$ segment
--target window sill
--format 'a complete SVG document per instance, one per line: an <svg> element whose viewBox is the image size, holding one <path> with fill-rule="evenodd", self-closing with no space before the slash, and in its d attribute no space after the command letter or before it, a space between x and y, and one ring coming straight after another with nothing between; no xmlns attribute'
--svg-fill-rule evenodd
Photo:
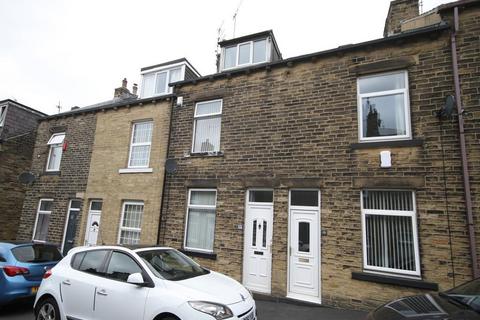
<svg viewBox="0 0 480 320"><path fill-rule="evenodd" d="M421 289L438 291L438 283L426 282L427 281L413 279L390 276L379 274L374 274L366 272L352 272L352 279L364 281L374 282L378 283L395 285L414 288Z"/></svg>
<svg viewBox="0 0 480 320"><path fill-rule="evenodd" d="M194 158L209 157L223 157L224 155L225 154L221 151L217 151L219 152L211 152L195 153L191 153L187 156L190 157Z"/></svg>
<svg viewBox="0 0 480 320"><path fill-rule="evenodd" d="M59 176L61 175L61 171L44 171L42 175L47 176Z"/></svg>
<svg viewBox="0 0 480 320"><path fill-rule="evenodd" d="M203 252L194 251L186 249L180 249L179 251L189 256L193 257L206 258L204 259L216 260L217 258L217 254L213 253L209 253Z"/></svg>
<svg viewBox="0 0 480 320"><path fill-rule="evenodd" d="M153 171L153 169L151 168L125 168L123 169L119 169L119 173L121 174L136 173L152 173Z"/></svg>
<svg viewBox="0 0 480 320"><path fill-rule="evenodd" d="M350 149L352 150L363 149L380 148L391 147L389 148L398 147L419 147L423 146L425 140L421 139L411 139L409 140L400 140L382 141L368 142L354 143L350 145Z"/></svg>

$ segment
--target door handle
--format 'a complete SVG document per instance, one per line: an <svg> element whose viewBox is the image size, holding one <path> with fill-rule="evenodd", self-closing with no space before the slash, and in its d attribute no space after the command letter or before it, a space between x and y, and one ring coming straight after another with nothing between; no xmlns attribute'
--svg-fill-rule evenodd
<svg viewBox="0 0 480 320"><path fill-rule="evenodd" d="M102 289L100 290L98 290L97 293L99 295L106 296L108 295L106 291L107 290Z"/></svg>
<svg viewBox="0 0 480 320"><path fill-rule="evenodd" d="M62 284L70 286L71 284L70 280L66 280L62 281Z"/></svg>

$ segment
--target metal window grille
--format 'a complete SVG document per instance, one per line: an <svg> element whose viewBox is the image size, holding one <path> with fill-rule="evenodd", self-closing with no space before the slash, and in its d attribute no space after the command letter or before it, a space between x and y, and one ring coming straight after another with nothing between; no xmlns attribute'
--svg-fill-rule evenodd
<svg viewBox="0 0 480 320"><path fill-rule="evenodd" d="M119 241L120 244L138 244L140 240L141 226L142 219L144 207L143 203L135 203L125 202L123 208L122 221L121 223Z"/></svg>
<svg viewBox="0 0 480 320"><path fill-rule="evenodd" d="M366 269L389 272L402 273L413 275L419 275L418 240L417 241L414 200L414 196L412 192L408 191L384 191L366 190L362 192L362 215L364 227L364 265Z"/></svg>

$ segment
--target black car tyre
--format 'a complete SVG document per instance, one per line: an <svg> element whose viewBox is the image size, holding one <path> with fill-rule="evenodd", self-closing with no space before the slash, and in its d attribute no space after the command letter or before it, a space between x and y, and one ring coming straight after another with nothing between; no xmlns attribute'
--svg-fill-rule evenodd
<svg viewBox="0 0 480 320"><path fill-rule="evenodd" d="M41 300L41 301L36 309L36 320L60 320L60 314L58 306L54 298L47 298L43 300Z"/></svg>

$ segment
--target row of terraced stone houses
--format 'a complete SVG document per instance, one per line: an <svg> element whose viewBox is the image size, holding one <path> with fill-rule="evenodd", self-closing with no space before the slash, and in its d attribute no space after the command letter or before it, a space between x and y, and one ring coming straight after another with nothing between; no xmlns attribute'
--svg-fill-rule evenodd
<svg viewBox="0 0 480 320"><path fill-rule="evenodd" d="M57 243L64 252L77 245L122 244L158 244L177 248L207 267L230 275L256 293L317 303L367 309L402 295L449 288L479 275L478 266L480 185L480 0L464 0L445 4L419 16L419 0L396 0L391 2L383 38L291 58L283 58L272 30L219 42L221 53L217 59L217 73L202 77L185 58L141 69L142 83L130 92L125 79L112 100L39 119L30 171L36 179L27 186L16 238Z"/></svg>

